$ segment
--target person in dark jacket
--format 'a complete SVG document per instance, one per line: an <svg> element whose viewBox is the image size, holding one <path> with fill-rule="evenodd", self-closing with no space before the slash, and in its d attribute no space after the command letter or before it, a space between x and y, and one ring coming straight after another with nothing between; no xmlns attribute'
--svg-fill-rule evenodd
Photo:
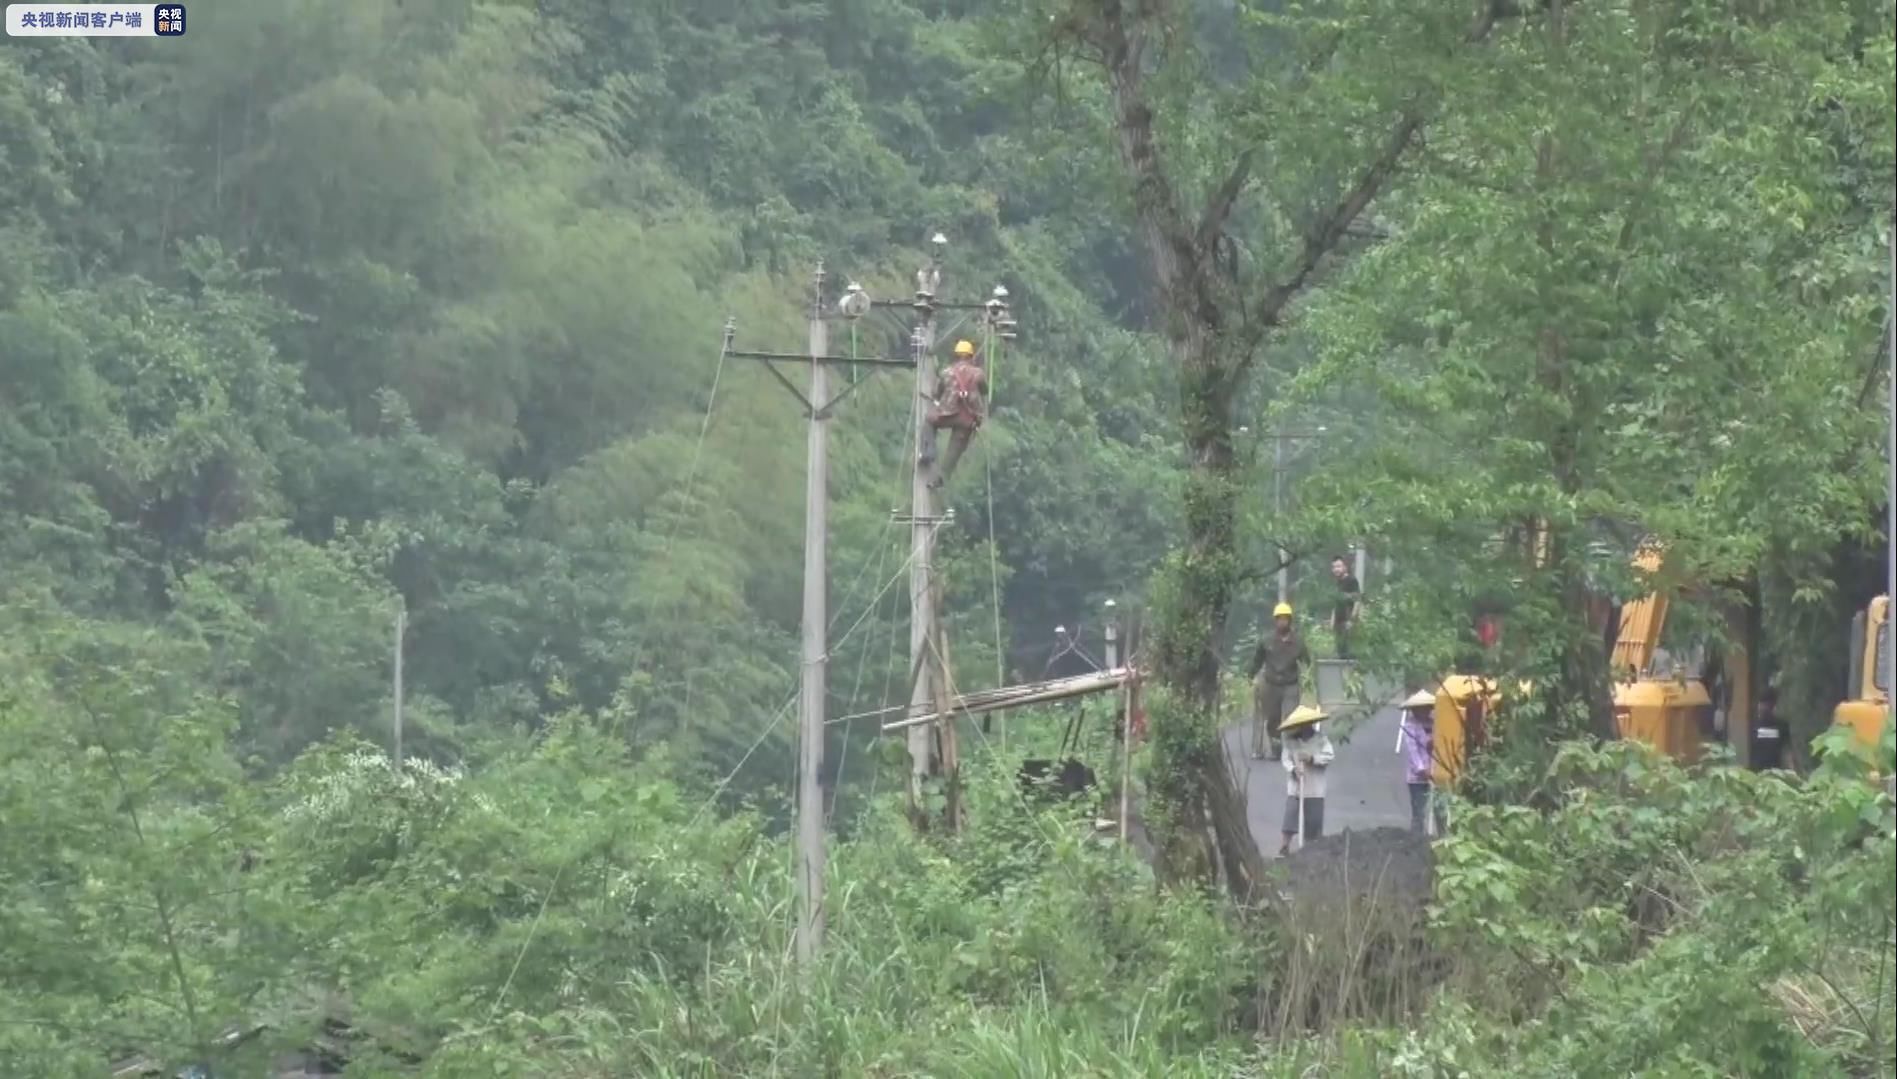
<svg viewBox="0 0 1897 1079"><path fill-rule="evenodd" d="M1273 629L1258 643L1250 666L1254 695L1252 754L1253 759L1269 759L1276 755L1274 749L1285 714L1298 703L1302 669L1310 663L1310 655L1294 624L1292 606L1281 602L1273 610Z"/></svg>
<svg viewBox="0 0 1897 1079"><path fill-rule="evenodd" d="M1331 561L1331 573L1338 586L1339 594L1334 606L1332 624L1337 656L1341 659L1350 659L1350 641L1351 633L1361 612L1362 592L1361 584L1342 555L1336 555Z"/></svg>
<svg viewBox="0 0 1897 1079"><path fill-rule="evenodd" d="M1750 763L1753 770L1767 770L1784 768L1786 743L1789 738L1788 725L1776 714L1777 694L1775 689L1767 688L1761 693L1751 741Z"/></svg>

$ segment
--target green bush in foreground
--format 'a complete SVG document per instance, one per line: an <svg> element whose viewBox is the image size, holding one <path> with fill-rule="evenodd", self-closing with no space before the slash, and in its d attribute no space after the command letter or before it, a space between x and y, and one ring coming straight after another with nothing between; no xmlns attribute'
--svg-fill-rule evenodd
<svg viewBox="0 0 1897 1079"><path fill-rule="evenodd" d="M1888 1075L1893 1043L1892 940L1897 864L1890 800L1843 761L1803 783L1716 766L1684 771L1631 746L1566 749L1543 780L1554 808L1468 807L1439 853L1427 965L1351 976L1429 979L1383 997L1420 1010L1261 1039L1259 1020L1288 971L1275 907L1240 913L1213 897L1158 892L1146 868L1090 828L1091 804L1029 810L1003 754L974 758L968 828L960 837L914 836L886 797L832 846L828 947L805 985L791 961L791 848L754 812L721 813L702 793L681 788L663 755L636 760L585 716L557 716L540 736L464 773L412 762L398 774L377 751L346 739L318 745L271 783L246 780L227 763L228 713L164 684L138 665L40 679L14 656L0 726L9 746L0 883L11 929L0 941L0 1071L49 1076L97 1074L101 1061L139 1050L178 1062L206 1058L217 1033L246 1016L272 1027L218 1065L227 1074L256 1074L265 1055L303 1043L324 1013L343 1011L358 1033L351 1074L495 1075ZM1303 992L1326 975L1303 963Z"/></svg>
<svg viewBox="0 0 1897 1079"><path fill-rule="evenodd" d="M1443 950L1457 957L1449 988L1416 1031L1362 1037L1383 1050L1387 1075L1889 1075L1897 1036L1897 955L1897 858L1890 799L1865 780L1861 763L1841 753L1807 782L1720 766L1687 771L1625 743L1598 750L1568 746L1545 780L1558 802L1547 815L1505 805L1470 809L1440 852L1433 929Z"/></svg>

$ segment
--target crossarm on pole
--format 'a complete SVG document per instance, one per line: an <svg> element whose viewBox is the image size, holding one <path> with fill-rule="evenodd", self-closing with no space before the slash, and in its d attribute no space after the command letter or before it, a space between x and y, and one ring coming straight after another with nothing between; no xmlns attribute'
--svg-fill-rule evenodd
<svg viewBox="0 0 1897 1079"><path fill-rule="evenodd" d="M1062 700L1116 690L1135 676L1133 668L1123 667L1080 676L992 689L957 695L950 701L947 711L973 715ZM934 709L909 705L892 707L848 717L838 722L908 710L909 716L882 725L881 730L886 733L933 722L939 717Z"/></svg>

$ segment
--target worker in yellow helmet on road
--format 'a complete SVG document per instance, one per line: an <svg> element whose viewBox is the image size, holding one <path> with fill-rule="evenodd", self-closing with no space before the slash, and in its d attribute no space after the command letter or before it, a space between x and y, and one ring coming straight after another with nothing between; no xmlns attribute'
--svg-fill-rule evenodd
<svg viewBox="0 0 1897 1079"><path fill-rule="evenodd" d="M1270 759L1274 754L1274 746L1287 711L1298 704L1302 669L1311 662L1311 657L1293 622L1293 608L1287 603L1279 602L1273 610L1273 627L1259 643L1254 653L1250 669L1254 693L1252 755L1254 759Z"/></svg>
<svg viewBox="0 0 1897 1079"><path fill-rule="evenodd" d="M926 441L921 450L919 465L926 470L933 463L936 431L945 428L951 430L950 444L937 472L927 483L933 489L944 485L984 419L987 380L982 358L971 341L964 339L954 345L954 361L938 380L936 394L925 431Z"/></svg>

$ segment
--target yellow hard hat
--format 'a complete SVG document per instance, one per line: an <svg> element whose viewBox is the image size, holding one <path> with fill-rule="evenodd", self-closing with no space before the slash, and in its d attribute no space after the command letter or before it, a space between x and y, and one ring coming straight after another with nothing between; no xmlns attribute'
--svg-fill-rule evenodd
<svg viewBox="0 0 1897 1079"><path fill-rule="evenodd" d="M976 350L972 342L963 339L957 341L953 349L954 356L972 356Z"/></svg>
<svg viewBox="0 0 1897 1079"><path fill-rule="evenodd" d="M1294 614L1293 609L1289 603L1280 602L1275 607L1273 611L1273 617L1292 617Z"/></svg>

